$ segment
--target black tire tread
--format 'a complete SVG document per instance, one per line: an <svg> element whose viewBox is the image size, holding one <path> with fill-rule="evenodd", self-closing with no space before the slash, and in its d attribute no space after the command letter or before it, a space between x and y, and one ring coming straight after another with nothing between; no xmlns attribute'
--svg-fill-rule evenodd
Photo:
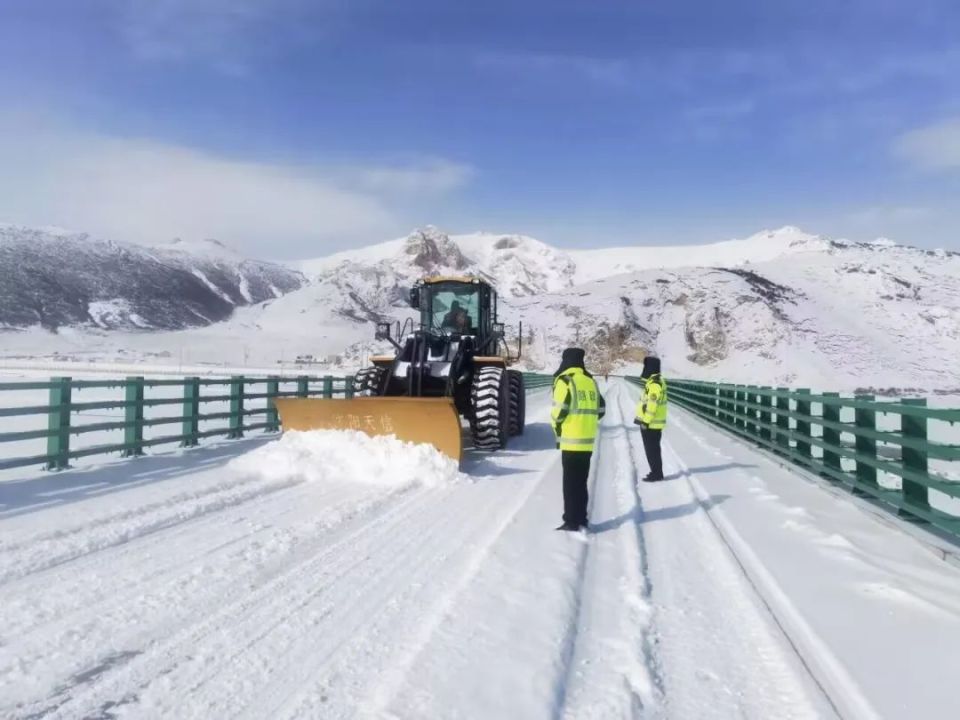
<svg viewBox="0 0 960 720"><path fill-rule="evenodd" d="M496 450L505 447L510 431L510 407L509 378L503 368L492 366L486 366L478 369L475 374L471 391L472 411L471 427L475 448L485 450Z"/></svg>
<svg viewBox="0 0 960 720"><path fill-rule="evenodd" d="M385 369L378 366L364 368L357 372L353 379L353 387L354 395L364 397L376 396L380 394L380 387Z"/></svg>

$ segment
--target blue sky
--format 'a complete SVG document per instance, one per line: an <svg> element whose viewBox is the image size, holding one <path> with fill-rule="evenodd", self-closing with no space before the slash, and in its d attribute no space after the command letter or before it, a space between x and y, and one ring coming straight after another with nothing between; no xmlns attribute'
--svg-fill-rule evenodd
<svg viewBox="0 0 960 720"><path fill-rule="evenodd" d="M454 231L524 232L567 247L713 241L790 223L818 233L864 239L885 236L921 246L960 247L960 5L953 0L672 0L484 0L5 0L0 9L0 222L61 225L138 243L214 235L248 252L279 257L305 257L402 235L427 222Z"/></svg>

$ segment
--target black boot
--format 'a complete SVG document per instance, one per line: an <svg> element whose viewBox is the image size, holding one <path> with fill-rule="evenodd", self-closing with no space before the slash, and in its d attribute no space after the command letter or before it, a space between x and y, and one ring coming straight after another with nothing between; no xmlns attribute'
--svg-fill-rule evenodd
<svg viewBox="0 0 960 720"><path fill-rule="evenodd" d="M580 526L574 523L565 522L556 528L557 531L562 531L575 532L580 530Z"/></svg>

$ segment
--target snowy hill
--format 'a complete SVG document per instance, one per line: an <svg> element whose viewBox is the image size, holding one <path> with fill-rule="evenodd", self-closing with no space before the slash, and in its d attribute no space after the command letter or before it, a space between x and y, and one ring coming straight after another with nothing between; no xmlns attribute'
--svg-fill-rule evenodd
<svg viewBox="0 0 960 720"><path fill-rule="evenodd" d="M548 369L561 348L570 343L585 344L600 369L631 368L649 350L663 355L674 374L749 382L799 384L850 389L873 387L956 388L960 370L960 254L903 247L887 241L856 243L828 239L788 227L707 246L560 251L530 237L482 234L446 236L431 228L402 240L303 264L303 270L316 276L320 284L275 303L273 310L301 301L304 292L329 296L325 301L375 310L369 318L406 317L404 288L422 274L469 270L490 279L506 298L504 319L513 324L524 321L529 366Z"/></svg>
<svg viewBox="0 0 960 720"><path fill-rule="evenodd" d="M776 231L764 231L742 240L731 240L700 246L651 246L611 248L575 251L571 254L578 267L577 282L584 282L612 275L659 268L702 267L731 267L749 263L764 262L799 253L822 252L845 245L817 236L807 234L795 227L788 226Z"/></svg>
<svg viewBox="0 0 960 720"><path fill-rule="evenodd" d="M798 385L849 390L864 388L956 389L960 383L960 256L898 247L835 245L826 250L792 255L736 267L654 269L597 280L567 292L527 299L511 307L518 316L536 318L543 335L540 342L552 356L563 343L578 340L609 365L637 369L629 351L652 349L662 356L673 375L744 383Z"/></svg>
<svg viewBox="0 0 960 720"><path fill-rule="evenodd" d="M321 279L331 279L355 272L376 274L384 278L395 277L408 285L425 274L461 273L468 272L482 276L495 283L501 295L519 297L545 292L561 290L575 284L576 264L569 254L528 236L481 233L466 235L448 235L432 227L426 227L405 238L357 250L301 262L296 266L307 275Z"/></svg>
<svg viewBox="0 0 960 720"><path fill-rule="evenodd" d="M413 317L406 301L408 287L420 276L438 274L474 274L487 278L501 291L503 319L513 327L524 322L525 362L530 369L552 369L563 346L576 343L586 346L597 370L633 370L646 351L660 353L670 374L766 384L788 384L837 389L880 388L956 389L960 380L960 254L903 247L890 242L854 243L823 238L790 227L737 240L696 247L634 248L564 251L527 236L486 234L447 235L432 227L417 231L406 238L296 264L309 281L291 292L250 295L255 302L245 304L239 281L234 288L204 268L203 274L237 302L228 319L203 327L172 332L62 332L56 336L35 329L7 339L7 355L49 354L52 350L95 359L176 353L187 361L241 364L240 359L267 368L305 354L330 359L329 369L353 370L378 346L372 340L374 322ZM165 249L150 251L235 268L215 246L206 245L203 252Z"/></svg>
<svg viewBox="0 0 960 720"><path fill-rule="evenodd" d="M174 243L154 248L110 242L51 228L39 230L0 224L0 328L29 328L35 326L51 331L69 327L115 330L147 329L171 330L202 326L229 318L235 308L278 297L301 287L305 281L299 273L278 265L245 259L214 240L197 243Z"/></svg>

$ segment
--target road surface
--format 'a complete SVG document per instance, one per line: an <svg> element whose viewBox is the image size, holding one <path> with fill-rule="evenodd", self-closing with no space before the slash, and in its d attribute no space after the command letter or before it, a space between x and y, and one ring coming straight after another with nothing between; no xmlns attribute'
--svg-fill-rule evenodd
<svg viewBox="0 0 960 720"><path fill-rule="evenodd" d="M561 515L560 466L548 420L548 393L531 394L527 433L499 455L468 455L462 474L432 467L424 478L404 458L369 458L344 443L345 464L329 464L306 448L286 459L273 440L248 440L84 471L0 484L0 716L7 718L603 718L954 718L952 675L960 663L960 572L915 537L675 409L665 439L666 483L637 484L647 470L637 428L632 423L635 389L616 382L606 389L608 407L591 473L590 534L554 533Z"/></svg>

